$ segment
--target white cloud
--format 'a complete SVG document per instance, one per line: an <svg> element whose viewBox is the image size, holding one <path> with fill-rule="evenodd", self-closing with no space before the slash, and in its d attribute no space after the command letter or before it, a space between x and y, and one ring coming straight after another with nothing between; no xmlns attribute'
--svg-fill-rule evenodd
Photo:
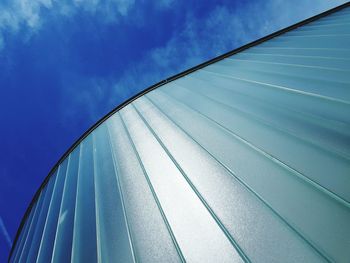
<svg viewBox="0 0 350 263"><path fill-rule="evenodd" d="M301 2L296 5L294 1L274 0L264 1L250 2L242 8L236 9L230 9L224 6L217 6L205 18L198 18L193 15L190 10L187 10L185 27L174 33L172 37L162 46L151 49L145 56L136 62L122 74L122 77L117 80L113 86L114 93L111 97L110 105L116 105L115 100L121 96L126 99L132 94L132 90L141 90L152 84L211 58L219 55L292 24L345 2L342 0L336 1L308 0Z"/></svg>
<svg viewBox="0 0 350 263"><path fill-rule="evenodd" d="M8 5L0 4L0 51L6 44L4 34L7 33L12 34L16 34L21 27L25 27L27 36L36 33L45 22L45 13L50 12L56 12L55 15L72 16L76 14L76 12L80 10L97 16L97 18L107 23L112 23L117 21L121 17L126 17L135 3L135 0L11 0Z"/></svg>
<svg viewBox="0 0 350 263"><path fill-rule="evenodd" d="M110 94L108 104L112 107L131 96L137 90L141 90L154 83L190 67L242 45L288 25L342 3L343 1L306 0L295 5L295 1L273 0L248 2L238 9L228 8L224 6L217 6L205 16L198 18L193 14L191 9L184 9L186 22L183 28L178 28L164 45L150 49L145 55L125 69L121 76L114 79L86 79L89 87L96 87L81 91L77 101L77 105L88 105L91 118L96 119L101 114L95 102L106 99L105 94ZM116 22L123 17L127 18L133 8L133 17L140 16L139 21L146 23L148 14L138 9L134 0L12 0L10 5L6 7L0 7L0 49L7 45L3 32L7 31L15 34L24 25L30 29L32 33L36 33L44 23L44 12L56 12L56 15L73 16L79 11L88 12L108 23ZM179 3L173 0L161 0L155 3L155 7L169 8ZM65 98L73 97L77 93L73 91L66 91ZM67 109L68 115L73 113L74 109Z"/></svg>
<svg viewBox="0 0 350 263"><path fill-rule="evenodd" d="M121 16L126 16L132 7L134 6L135 2L134 0L74 0L74 4L70 6L71 9L75 9L71 13L80 9L90 13L98 15L102 19L107 22L114 22ZM67 9L68 7L66 4L65 8Z"/></svg>
<svg viewBox="0 0 350 263"><path fill-rule="evenodd" d="M176 2L175 0L157 0L159 1L155 1L155 2L159 8L169 8L173 6Z"/></svg>
<svg viewBox="0 0 350 263"><path fill-rule="evenodd" d="M3 45L0 45L0 49L5 47L6 43L4 33L12 34L16 34L22 26L29 28L30 33L35 33L40 27L42 22L40 17L41 9L44 8L51 8L52 4L50 0L36 0L32 1L28 0L12 0L9 6L0 6L0 39Z"/></svg>
<svg viewBox="0 0 350 263"><path fill-rule="evenodd" d="M244 34L233 33L230 29L243 30L250 30L251 25L255 25L257 21L260 22L259 27L261 32L267 32L271 26L277 22L289 21L299 13L308 16L316 13L331 7L346 2L342 0L326 1L319 0L315 1L311 0L306 0L295 5L295 1L273 0L266 1L247 2L241 10L229 10L223 7L219 7L213 10L211 14L204 21L196 21L196 18L191 17L190 10L184 9L184 12L188 12L188 25L183 34L187 35L187 39L191 40L191 32L197 34L199 30L197 22L201 22L203 36L208 27L214 35L206 35L212 38L218 36L216 42L212 42L213 48L225 49L227 45L222 35L217 35L222 32L228 34L226 38L237 41L243 39L247 31L240 31ZM136 5L135 0L12 0L5 4L0 4L0 49L6 46L6 39L4 33L16 34L24 25L31 34L36 33L45 22L44 14L48 12L55 12L55 15L70 16L74 15L79 11L83 11L95 15L99 19L107 23L115 23L122 17L129 15L131 9L135 8L134 17L140 16L140 10L136 9L143 2L139 0L138 5ZM170 8L179 3L173 0L160 0L153 3L156 7L163 8ZM140 21L146 21L147 14L142 11ZM213 30L215 26L219 30ZM283 16L280 14L283 9ZM288 10L293 10L293 12L288 12Z"/></svg>
<svg viewBox="0 0 350 263"><path fill-rule="evenodd" d="M51 0L36 0L32 1L28 0L13 0L9 6L2 6L0 10L0 29L4 30L13 31L17 31L21 25L26 25L33 29L39 28L41 20L40 17L40 12L42 8L51 8L52 4Z"/></svg>

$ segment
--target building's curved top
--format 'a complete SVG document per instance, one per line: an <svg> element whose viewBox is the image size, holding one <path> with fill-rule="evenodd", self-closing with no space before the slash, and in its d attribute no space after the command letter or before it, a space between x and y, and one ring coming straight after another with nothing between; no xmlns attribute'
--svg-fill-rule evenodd
<svg viewBox="0 0 350 263"><path fill-rule="evenodd" d="M26 258L29 262L104 261L205 261L285 262L344 261L350 258L350 91L350 3L336 8L251 43L156 84L117 107L94 125L68 150L51 171L35 195L22 220L9 257L10 262L21 262Z"/></svg>

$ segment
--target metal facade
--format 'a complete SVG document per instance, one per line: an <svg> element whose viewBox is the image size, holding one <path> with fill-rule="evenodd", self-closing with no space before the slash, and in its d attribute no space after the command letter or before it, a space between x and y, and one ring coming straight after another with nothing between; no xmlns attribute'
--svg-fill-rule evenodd
<svg viewBox="0 0 350 263"><path fill-rule="evenodd" d="M90 133L67 157L54 172L34 202L24 222L10 257L11 262L213 262L349 262L350 253L350 7L341 10L278 36L170 82L140 97L115 113Z"/></svg>

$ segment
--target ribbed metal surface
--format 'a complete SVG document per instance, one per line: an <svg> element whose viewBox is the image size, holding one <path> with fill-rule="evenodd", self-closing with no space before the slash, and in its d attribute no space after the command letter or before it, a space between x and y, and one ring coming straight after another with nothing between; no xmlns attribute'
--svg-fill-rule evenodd
<svg viewBox="0 0 350 263"><path fill-rule="evenodd" d="M169 83L139 98L116 113L90 134L68 157L59 167L41 193L22 229L11 257L12 262L133 262L320 262L324 261L347 262L350 256L350 7L277 37Z"/></svg>

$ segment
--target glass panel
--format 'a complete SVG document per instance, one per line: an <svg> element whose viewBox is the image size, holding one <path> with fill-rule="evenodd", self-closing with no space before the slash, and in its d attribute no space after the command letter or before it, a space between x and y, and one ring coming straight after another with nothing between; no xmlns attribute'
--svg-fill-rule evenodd
<svg viewBox="0 0 350 263"><path fill-rule="evenodd" d="M132 252L128 235L126 223L124 217L122 204L116 178L116 172L114 167L112 155L109 142L109 138L106 125L102 125L93 132L94 171L95 189L96 211L97 239L98 241L98 258L99 262L114 262L117 258L119 262L133 262Z"/></svg>
<svg viewBox="0 0 350 263"><path fill-rule="evenodd" d="M58 221L57 232L54 245L52 260L52 262L70 262L71 258L71 253L73 232L74 220L75 206L77 183L80 148L78 146L69 156L67 168L67 175L64 186L61 206Z"/></svg>
<svg viewBox="0 0 350 263"><path fill-rule="evenodd" d="M153 105L143 97L135 102L140 112L154 130L170 153L187 176L193 187L212 209L218 219L239 245L249 259L253 262L259 261L262 257L267 261L280 260L286 262L293 262L304 260L312 262L322 260L320 256L316 254L306 242L302 242L299 236L282 221L278 217L238 180L227 169L195 141L167 118ZM207 138L217 138L211 131L211 129L207 129L205 134ZM250 233L254 232L254 241L251 244ZM284 240L285 242L279 244L277 240ZM221 149L225 148L220 145Z"/></svg>
<svg viewBox="0 0 350 263"><path fill-rule="evenodd" d="M10 262L75 262L118 261L122 262L243 261L319 262L323 260L345 262L350 256L349 244L350 198L350 73L350 7L298 28L189 74L163 86L134 101L101 125L77 147L52 175L30 212L15 246Z"/></svg>
<svg viewBox="0 0 350 263"><path fill-rule="evenodd" d="M337 131L327 128L332 126L332 122L326 120L320 125L311 122L312 116L300 120L301 114L293 113L287 109L283 111L277 106L272 103L268 103L262 101L250 100L243 96L226 90L221 90L220 86L214 86L221 92L216 92L203 84L202 88L190 89L194 82L191 78L188 84L181 82L181 86L160 88L174 98L184 103L189 107L214 120L228 129L272 156L275 156L284 163L307 175L308 178L316 182L346 200L350 200L350 194L348 190L350 185L350 178L348 174L350 166L346 156L350 148L350 142L349 137L343 129ZM329 180L329 173L333 173L332 180ZM316 163L319 165L306 165L309 163ZM327 164L334 163L334 167ZM274 143L278 139L278 144Z"/></svg>
<svg viewBox="0 0 350 263"><path fill-rule="evenodd" d="M45 188L45 194L43 194L39 200L41 200L42 204L40 207L40 210L38 209L33 217L33 223L27 237L26 243L25 243L23 252L19 261L22 262L35 262L36 258L39 247L43 229L48 209L52 194L53 186L55 182L57 171L50 179ZM39 208L39 204L38 207Z"/></svg>
<svg viewBox="0 0 350 263"><path fill-rule="evenodd" d="M37 200L33 206L27 218L23 228L22 229L14 250L11 257L10 262L18 262L19 257L22 251L26 238L28 234L29 229L34 215L38 205L38 201L40 200Z"/></svg>
<svg viewBox="0 0 350 263"><path fill-rule="evenodd" d="M129 105L121 110L120 113L132 141L131 142L135 147L135 153L139 156L139 160L145 168L145 176L149 177L150 187L154 188L154 192L174 234L185 259L191 262L201 262L205 261L212 262L227 262L232 261L239 262L243 261L223 231L218 224L187 182L184 177L145 124L139 117L135 110Z"/></svg>
<svg viewBox="0 0 350 263"><path fill-rule="evenodd" d="M348 49L322 49L322 50L315 48L316 49L304 48L297 48L299 49L294 48L282 47L278 48L274 47L263 47L259 45L248 49L243 53L249 52L255 54L269 54L289 56L299 56L314 57L318 57L320 56L335 59L343 59L350 56L350 50Z"/></svg>
<svg viewBox="0 0 350 263"><path fill-rule="evenodd" d="M45 263L51 261L52 252L55 238L60 207L61 202L62 198L62 194L64 183L66 176L66 172L68 159L65 159L59 167L55 184L53 190L53 192L44 228L39 250L38 253L37 262L41 262Z"/></svg>
<svg viewBox="0 0 350 263"><path fill-rule="evenodd" d="M117 170L117 177L119 184L123 203L124 203L126 217L125 219L128 225L135 257L137 262L164 262L164 258L168 262L182 262L166 225L151 191L138 159L137 158L121 121L119 114L115 114L112 118L107 121L113 153Z"/></svg>
<svg viewBox="0 0 350 263"><path fill-rule="evenodd" d="M92 142L92 138L90 134L81 144L81 154L79 161L78 181L76 203L74 223L73 243L72 250L72 261L77 262L93 262L97 261L97 251L96 228L95 205L94 180L93 153Z"/></svg>
<svg viewBox="0 0 350 263"><path fill-rule="evenodd" d="M202 72L197 72L186 78L172 83L178 86L185 87L200 94L204 91L210 89L210 97L216 98L217 96L222 97L227 94L231 94L227 99L231 101L230 105L234 107L241 107L244 103L231 102L244 98L254 100L257 108L259 105L257 102L264 104L265 108L271 107L275 107L276 111L289 110L290 114L294 113L298 114L302 117L310 119L315 118L314 122L318 121L320 126L324 122L330 123L339 127L343 127L344 132L349 133L346 129L346 120L350 118L345 113L337 116L337 110L343 108L349 110L347 106L337 105L337 101L330 102L316 96L307 96L302 92L293 92L293 89L287 90L284 88L274 87L267 84L253 82L231 77L227 75L209 74ZM324 93L332 92L332 96L338 96L341 100L350 94L346 89L346 83L341 83L309 80L306 92L318 93L324 89ZM303 83L300 87L300 82L294 79L293 83L299 82L299 88L306 85ZM167 85L162 88L170 89L173 85ZM253 104L251 103L245 107L247 108Z"/></svg>
<svg viewBox="0 0 350 263"><path fill-rule="evenodd" d="M213 65L209 66L202 71L197 73L205 77L227 81L242 83L242 85L250 86L254 89L260 89L261 92L270 93L268 96L279 95L285 97L290 97L295 100L304 101L308 101L315 104L318 108L325 107L329 108L332 112L337 109L343 109L349 111L348 105L345 100L350 98L350 93L346 86L345 78L347 78L347 73L343 74L326 74L322 70L309 71L303 68L300 69L306 74L315 75L321 75L325 78L308 78L309 85L305 85L305 76L293 76L290 69L285 69L280 65L273 65L277 68L262 63L250 63L243 61L235 61L233 57ZM341 114L342 120L348 123L350 118L346 114ZM244 90L238 89L242 92L251 92L251 90ZM282 69L280 73L276 68ZM260 69L255 69L254 64ZM333 72L342 73L335 70ZM311 106L307 104L303 107ZM250 64L245 66L242 64ZM323 70L327 72L330 70ZM316 108L314 111L317 113ZM192 74L196 76L197 74Z"/></svg>
<svg viewBox="0 0 350 263"><path fill-rule="evenodd" d="M302 37L285 37L281 36L277 38L277 37L261 44L261 47L279 47L300 48L309 48L326 49L330 49L334 48L339 49L347 49L350 40L350 36L348 35L330 37L325 35L318 35L316 36L309 36L304 38Z"/></svg>
<svg viewBox="0 0 350 263"><path fill-rule="evenodd" d="M342 69L334 69L327 65L323 67L318 67L299 64L293 64L286 61L284 63L272 61L259 61L255 59L249 60L243 60L236 56L232 56L207 67L208 70L210 70L231 76L236 76L242 78L249 79L257 81L266 82L277 85L290 86L295 83L299 83L300 88L307 88L301 83L307 78L310 80L321 80L337 82L343 82L347 80L347 72ZM293 88L299 88L296 84ZM304 61L308 61L305 58Z"/></svg>
<svg viewBox="0 0 350 263"><path fill-rule="evenodd" d="M350 234L350 230L347 226L350 219L350 211L346 203L308 180L301 174L282 163L277 159L260 150L254 145L241 138L245 133L236 134L227 130L214 121L209 119L198 112L193 111L189 107L179 103L158 90L147 96L155 103L173 120L231 171L285 220L296 229L320 251L327 251L329 258L343 258L346 252L347 238ZM259 137L260 127L256 126L252 131ZM205 104L206 109L212 109L212 104ZM282 139L276 138L280 144Z"/></svg>
<svg viewBox="0 0 350 263"><path fill-rule="evenodd" d="M344 59L330 59L326 57L319 56L315 57L305 56L290 56L284 55L260 54L254 54L247 52L243 52L231 57L234 61L235 60L256 61L268 63L280 63L297 65L321 67L342 70L348 65L348 61Z"/></svg>

